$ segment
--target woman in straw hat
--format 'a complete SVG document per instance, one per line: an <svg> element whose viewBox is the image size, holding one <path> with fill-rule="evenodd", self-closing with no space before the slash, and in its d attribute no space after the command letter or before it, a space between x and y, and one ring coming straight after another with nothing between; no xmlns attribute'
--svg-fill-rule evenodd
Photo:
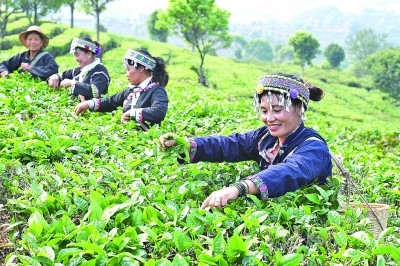
<svg viewBox="0 0 400 266"><path fill-rule="evenodd" d="M260 78L254 97L254 102L257 112L261 109L261 121L266 125L255 130L240 134L233 134L229 136L217 136L195 137L189 140L189 148L190 162L195 163L200 161L217 162L235 162L253 160L259 165L259 171L243 180L211 193L202 203L201 208L212 207L220 208L227 205L228 201L247 194L254 194L262 200L283 195L288 192L296 190L305 185L315 181L321 184L332 174L332 165L329 150L326 142L315 130L305 127L304 123L306 111L310 100L319 101L323 96L323 90L307 82L296 76L279 73L277 74L268 74ZM159 138L162 148L171 147L176 143L174 135L168 132Z"/></svg>
<svg viewBox="0 0 400 266"><path fill-rule="evenodd" d="M165 117L168 109L168 97L165 88L169 79L164 60L159 57L153 57L147 50L134 50L128 49L124 57L124 66L126 70L126 76L131 84L126 89L107 98L94 99L79 103L74 110L77 115L87 110L103 112L110 112L122 106L124 112L121 118L121 124L130 121L135 121L143 130L147 130L151 125L160 124Z"/></svg>
<svg viewBox="0 0 400 266"><path fill-rule="evenodd" d="M49 43L49 38L44 34L39 26L30 26L27 30L19 34L19 40L29 50L18 54L0 63L0 76L4 77L10 75L8 74L18 69L20 73L25 72L30 73L33 77L38 77L42 80L46 80L53 74L58 72L58 67L53 56L49 53L43 50L43 49L47 47Z"/></svg>
<svg viewBox="0 0 400 266"><path fill-rule="evenodd" d="M101 51L100 44L96 41L94 41L90 38L87 37L82 39L74 38L70 47L70 51L74 56L79 65L75 68L70 69L58 74L54 74L49 78L48 83L52 88L57 88L61 87L66 88L70 88L71 95L76 96L80 95L80 100L83 101L94 98L98 98L107 93L111 78L110 77L107 69L96 56L100 55Z"/></svg>

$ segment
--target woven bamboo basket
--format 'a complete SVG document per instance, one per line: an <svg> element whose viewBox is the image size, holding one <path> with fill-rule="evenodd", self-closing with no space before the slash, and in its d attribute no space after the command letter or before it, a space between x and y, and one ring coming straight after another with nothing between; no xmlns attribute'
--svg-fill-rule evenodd
<svg viewBox="0 0 400 266"><path fill-rule="evenodd" d="M332 158L336 165L339 169L342 175L345 180L347 188L347 198L349 202L350 197L351 185L362 199L363 199L364 203L360 203L346 202L340 203L341 207L342 208L338 211L343 213L346 208L358 208L367 209L367 217L371 222L371 227L370 229L375 239L379 237L380 233L387 228L388 213L390 206L385 204L373 203L368 203L359 190L350 176L348 171L343 165L339 159L331 152L330 153Z"/></svg>
<svg viewBox="0 0 400 266"><path fill-rule="evenodd" d="M387 228L388 213L390 206L385 204L371 203L365 204L367 203L351 203L353 202L347 203L348 202L344 203L341 203L342 210L341 208L340 212L342 212L348 208L353 208L351 209L357 208L366 209L367 211L367 215L366 217L370 220L371 224L371 227L369 228L375 239L379 239L378 238L381 232Z"/></svg>

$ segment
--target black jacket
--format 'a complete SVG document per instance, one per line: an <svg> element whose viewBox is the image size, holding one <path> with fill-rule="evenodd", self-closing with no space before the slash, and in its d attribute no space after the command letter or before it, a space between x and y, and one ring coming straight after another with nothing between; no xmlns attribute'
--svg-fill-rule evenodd
<svg viewBox="0 0 400 266"><path fill-rule="evenodd" d="M86 74L82 80L82 82L77 81L74 86L71 90L71 94L75 96L80 95L85 96L86 100L94 98L98 98L103 95L107 94L109 85L111 79L109 75L106 67L102 64L98 64ZM78 80L79 76L81 72L81 68L77 67L78 68L71 69L63 72L61 75L59 80L67 79Z"/></svg>
<svg viewBox="0 0 400 266"><path fill-rule="evenodd" d="M161 122L166 116L168 108L168 96L165 89L161 86L157 84L157 85L145 91L141 92L137 100L136 104L132 107L131 105L132 101L129 99L134 89L130 87L127 88L123 91L115 94L107 98L102 98L101 97L99 107L93 111L106 112L110 112L117 109L119 107L123 107L123 112L125 112L132 108L140 108L142 109L142 116L143 122L147 125L161 124Z"/></svg>
<svg viewBox="0 0 400 266"><path fill-rule="evenodd" d="M55 61L54 56L47 52L45 52L42 48L31 61L29 58L30 52L26 51L18 54L0 63L0 73L7 70L10 74L14 71L19 69L22 63L27 63L31 65L32 69L32 73L31 73L33 77L38 77L44 81L48 79L51 75L58 73L58 66ZM24 70L19 70L20 73L25 72ZM36 62L32 65L33 60ZM39 57L39 59L35 59Z"/></svg>

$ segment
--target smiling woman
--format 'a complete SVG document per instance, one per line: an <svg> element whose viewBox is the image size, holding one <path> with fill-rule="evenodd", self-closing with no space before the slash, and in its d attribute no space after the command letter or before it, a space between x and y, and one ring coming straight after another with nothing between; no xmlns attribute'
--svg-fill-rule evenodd
<svg viewBox="0 0 400 266"><path fill-rule="evenodd" d="M31 26L25 31L20 33L19 38L20 42L29 50L18 54L0 63L0 77L6 77L12 72L17 70L21 73L30 73L34 77L38 77L42 80L45 80L58 71L58 67L53 56L49 53L43 50L49 43L49 38L44 34L39 26Z"/></svg>
<svg viewBox="0 0 400 266"><path fill-rule="evenodd" d="M121 118L121 123L125 123L130 120L136 122L145 132L149 127L158 124L160 126L166 115L168 108L168 97L165 88L169 80L169 76L166 70L166 66L164 60L160 57L154 57L147 51L143 49L139 50L128 49L124 57L123 65L126 71L126 75L130 84L126 89L107 98L102 98L81 102L76 106L75 111L77 115L88 110L99 112L110 112L115 110L119 107L123 107L123 114Z"/></svg>
<svg viewBox="0 0 400 266"><path fill-rule="evenodd" d="M76 60L78 63L78 67L53 75L49 78L48 83L52 88L57 88L61 87L70 88L72 96L80 96L80 100L83 101L94 98L98 98L107 93L111 78L110 77L107 69L96 56L100 55L101 52L101 48L99 43L88 38L80 39L76 38L72 40L70 52L74 55Z"/></svg>
<svg viewBox="0 0 400 266"><path fill-rule="evenodd" d="M327 178L332 175L332 163L327 143L315 130L305 127L304 123L306 111L310 100L319 101L323 96L323 90L296 76L279 73L277 74L268 74L260 78L254 96L254 104L257 111L261 110L261 120L266 126L241 134L233 134L229 136L212 136L196 137L189 140L189 148L190 162L194 163L202 161L213 162L236 162L253 160L258 163L260 171L235 184L213 192L204 201L201 208L214 207L220 208L228 204L228 201L247 194L257 195L262 201L270 197L279 197L290 191L294 191L308 184L315 182L322 184L326 183ZM171 147L177 142L170 138L172 134L168 133L159 138L162 147Z"/></svg>

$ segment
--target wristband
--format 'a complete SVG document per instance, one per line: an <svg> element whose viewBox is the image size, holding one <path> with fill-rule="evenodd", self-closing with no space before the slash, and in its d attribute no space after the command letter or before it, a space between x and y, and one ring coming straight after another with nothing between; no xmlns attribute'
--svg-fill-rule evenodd
<svg viewBox="0 0 400 266"><path fill-rule="evenodd" d="M246 181L242 181L239 183L244 183L246 187L246 194L250 193L249 192L249 186L247 182Z"/></svg>
<svg viewBox="0 0 400 266"><path fill-rule="evenodd" d="M89 100L87 101L89 109L92 110L93 110L93 109L95 105L95 104L94 100Z"/></svg>
<svg viewBox="0 0 400 266"><path fill-rule="evenodd" d="M243 196L246 195L246 190L245 185L241 182L237 182L239 183L234 183L233 186L236 187L239 191L239 196Z"/></svg>

